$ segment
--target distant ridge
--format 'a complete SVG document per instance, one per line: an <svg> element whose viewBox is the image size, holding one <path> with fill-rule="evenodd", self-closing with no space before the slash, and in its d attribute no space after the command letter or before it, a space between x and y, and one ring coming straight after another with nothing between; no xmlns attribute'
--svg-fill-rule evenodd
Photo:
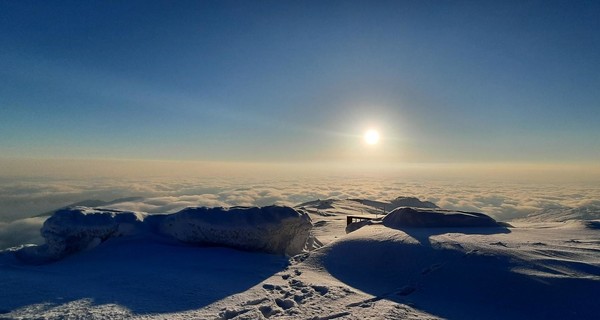
<svg viewBox="0 0 600 320"><path fill-rule="evenodd" d="M395 199L390 201L392 205L396 206L397 207L406 207L425 208L429 208L434 209L439 208L435 203L428 201L422 201L419 199L415 197L398 197Z"/></svg>
<svg viewBox="0 0 600 320"><path fill-rule="evenodd" d="M349 200L358 202L365 205L377 208L385 208L388 212L398 207L411 207L418 208L435 209L439 208L436 204L428 201L422 201L415 197L408 197L400 196L388 202L376 201L364 199L347 199Z"/></svg>
<svg viewBox="0 0 600 320"><path fill-rule="evenodd" d="M378 211L371 212L374 214L376 213L389 212L394 209L400 207L410 207L424 209L440 209L435 203L428 201L422 201L415 197L408 197L400 196L392 200L386 201L380 201L357 198L349 198L344 200L340 199L319 199L299 204L294 207L299 208L311 208L321 210L333 209L335 205L347 201L355 202L371 208Z"/></svg>

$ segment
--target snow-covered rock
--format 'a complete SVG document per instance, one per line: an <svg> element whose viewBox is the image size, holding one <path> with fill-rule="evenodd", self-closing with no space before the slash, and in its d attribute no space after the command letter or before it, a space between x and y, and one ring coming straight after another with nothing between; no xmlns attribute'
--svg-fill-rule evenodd
<svg viewBox="0 0 600 320"><path fill-rule="evenodd" d="M486 215L481 213L435 209L420 209L408 207L402 207L394 210L385 216L382 221L383 225L392 228L410 227L427 228L474 227L497 227L501 225L492 218Z"/></svg>
<svg viewBox="0 0 600 320"><path fill-rule="evenodd" d="M220 207L210 208L205 207L187 208L177 213L165 217L159 227L160 232L171 236L181 241L194 244L227 246L244 250L259 251L278 254L294 255L302 252L310 243L312 223L309 215L289 207L279 206L268 206L266 207L240 207L224 208Z"/></svg>
<svg viewBox="0 0 600 320"><path fill-rule="evenodd" d="M165 215L148 215L127 211L81 207L73 207L58 210L46 220L40 232L46 243L40 246L28 246L15 251L16 256L24 261L32 263L42 263L60 259L70 254L95 247L109 238L140 233L145 237L157 233L168 236L180 241L194 244L224 246L238 249L279 254L293 255L318 247L319 242L311 236L312 223L309 215L289 207L276 206L260 207L209 208L205 207L187 208L177 213Z"/></svg>
<svg viewBox="0 0 600 320"><path fill-rule="evenodd" d="M60 259L69 254L91 248L112 237L131 234L140 226L144 217L138 213L104 209L96 209L85 207L73 207L58 210L49 218L45 221L40 231L42 236L45 240L45 245L28 247L17 252L17 256L25 261L36 262L41 262Z"/></svg>

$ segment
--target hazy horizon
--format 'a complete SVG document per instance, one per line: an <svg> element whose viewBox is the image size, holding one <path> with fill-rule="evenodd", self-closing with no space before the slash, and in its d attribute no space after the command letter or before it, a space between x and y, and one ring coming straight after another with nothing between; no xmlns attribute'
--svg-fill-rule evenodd
<svg viewBox="0 0 600 320"><path fill-rule="evenodd" d="M299 161L295 162L256 162L173 160L117 159L100 158L96 159L76 158L12 158L0 157L0 178L22 177L53 178L76 178L95 177L104 178L125 177L164 178L233 176L248 177L264 177L268 175L286 177L308 176L316 178L320 176L374 176L407 177L413 179L434 178L443 180L453 178L472 180L509 180L525 182L573 182L600 183L600 164L592 162L542 163L536 162L404 162L334 161L310 162Z"/></svg>
<svg viewBox="0 0 600 320"><path fill-rule="evenodd" d="M222 194L215 205L267 205L275 203L295 205L301 202L328 197L338 198L351 197L378 200L389 200L399 196L417 196L429 201L455 195L460 190L469 190L462 196L483 193L507 193L508 185L514 189L511 193L520 198L523 189L546 189L549 193L563 192L565 200L583 201L600 199L600 167L588 164L477 164L396 164L332 163L241 163L184 161L170 161L63 159L0 159L0 179L2 192L0 214L3 221L26 217L78 201L91 199L108 201L119 198L136 196L145 197ZM227 191L240 189L249 190L258 187L276 190L286 196L271 197L267 194L246 196L244 201L231 200ZM466 203L462 209L483 210L483 207ZM188 205L209 205L213 202L199 201ZM583 194L576 194L575 189L588 190ZM496 203L500 209L502 203Z"/></svg>

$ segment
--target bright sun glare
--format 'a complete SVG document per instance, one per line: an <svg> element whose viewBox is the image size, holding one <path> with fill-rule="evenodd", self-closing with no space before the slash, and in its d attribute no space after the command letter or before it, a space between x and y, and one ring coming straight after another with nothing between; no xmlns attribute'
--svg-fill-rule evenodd
<svg viewBox="0 0 600 320"><path fill-rule="evenodd" d="M378 132L375 130L371 129L365 132L363 137L365 142L370 145L373 145L378 143L380 137Z"/></svg>

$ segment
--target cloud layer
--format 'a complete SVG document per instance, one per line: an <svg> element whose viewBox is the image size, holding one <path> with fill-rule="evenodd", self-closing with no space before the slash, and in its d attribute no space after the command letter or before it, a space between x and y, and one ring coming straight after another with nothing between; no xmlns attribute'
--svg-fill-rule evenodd
<svg viewBox="0 0 600 320"><path fill-rule="evenodd" d="M79 201L89 199L110 200L126 197L143 197L143 199L115 204L110 208L157 213L172 213L191 206L261 206L273 204L294 205L315 199L338 198L364 198L376 200L388 200L401 196L415 196L421 199L434 202L443 208L483 212L503 221L521 218L534 214L582 216L589 218L600 217L600 186L581 184L557 184L459 181L407 180L396 178L366 177L330 177L326 178L287 179L196 178L180 179L140 179L120 180L112 179L34 180L5 181L0 187L0 248L26 243L40 241L38 230L44 220L39 218L27 219L34 215L49 211Z"/></svg>

